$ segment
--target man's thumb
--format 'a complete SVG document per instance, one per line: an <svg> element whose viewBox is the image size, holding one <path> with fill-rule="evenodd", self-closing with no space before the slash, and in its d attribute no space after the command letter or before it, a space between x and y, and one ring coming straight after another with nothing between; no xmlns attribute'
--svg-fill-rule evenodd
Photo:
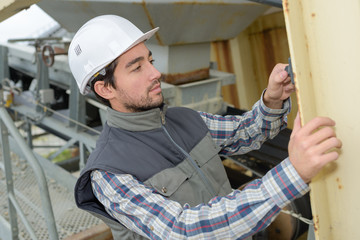
<svg viewBox="0 0 360 240"><path fill-rule="evenodd" d="M294 124L292 132L295 133L301 129L301 120L300 115L298 110L297 115L294 121Z"/></svg>

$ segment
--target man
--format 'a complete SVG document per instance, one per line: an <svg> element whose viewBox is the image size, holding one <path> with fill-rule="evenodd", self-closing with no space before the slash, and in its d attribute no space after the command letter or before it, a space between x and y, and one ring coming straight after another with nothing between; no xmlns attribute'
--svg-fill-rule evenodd
<svg viewBox="0 0 360 240"><path fill-rule="evenodd" d="M77 205L105 221L111 228L115 239L243 239L267 227L283 207L293 200L309 191L307 184L326 163L336 160L339 154L332 149L341 147L341 142L336 137L332 127L335 123L331 119L317 117L301 128L299 116L296 118L289 145L289 157L270 171L261 179L251 182L242 191L232 190L218 154L244 153L259 148L266 139L274 137L286 124L286 114L291 110L289 97L294 88L284 70L286 65L278 64L270 75L269 83L260 100L254 105L253 109L242 116L219 116L179 107L168 108L164 103L159 79L161 75L153 66L153 56L144 43L148 39L159 29L154 29L144 34L128 20L117 16L107 15L94 18L85 24L75 35L69 48L69 62L71 70L77 82L81 93L85 94L93 90L96 96L109 106L107 113L107 120L96 146L80 176L75 188L75 196Z"/></svg>

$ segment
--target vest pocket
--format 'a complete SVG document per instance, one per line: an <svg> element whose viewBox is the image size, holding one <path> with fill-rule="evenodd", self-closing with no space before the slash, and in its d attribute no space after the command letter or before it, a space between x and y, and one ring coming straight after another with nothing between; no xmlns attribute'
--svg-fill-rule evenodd
<svg viewBox="0 0 360 240"><path fill-rule="evenodd" d="M218 153L220 150L220 148L216 146L212 138L209 133L192 149L193 150L189 153L199 167L201 167L205 164L211 160L215 158L218 158Z"/></svg>
<svg viewBox="0 0 360 240"><path fill-rule="evenodd" d="M162 171L156 174L146 181L145 180L145 184L151 187L152 187L158 191L158 193L166 197L170 197L173 193L177 191L178 189L189 177L177 167L173 167L175 168L169 168Z"/></svg>

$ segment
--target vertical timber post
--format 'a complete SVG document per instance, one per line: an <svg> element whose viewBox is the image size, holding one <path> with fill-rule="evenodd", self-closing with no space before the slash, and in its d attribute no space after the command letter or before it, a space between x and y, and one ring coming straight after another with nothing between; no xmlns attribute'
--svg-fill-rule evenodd
<svg viewBox="0 0 360 240"><path fill-rule="evenodd" d="M359 123L360 115L360 99L358 95L360 84L359 58L360 54L360 0L341 1L335 0L283 0L283 7L297 93L298 105L302 122L304 124L316 116L328 116L336 121L336 134L342 141L343 147L340 153L340 158L334 163L329 164L311 181L311 202L316 239L327 240L360 239L360 233L357 220L360 215L360 193L358 186L358 177L360 168L358 138L360 134L360 127Z"/></svg>

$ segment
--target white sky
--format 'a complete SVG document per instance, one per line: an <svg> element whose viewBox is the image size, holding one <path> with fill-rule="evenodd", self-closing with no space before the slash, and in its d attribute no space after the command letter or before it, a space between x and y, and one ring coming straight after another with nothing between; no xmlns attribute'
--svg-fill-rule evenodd
<svg viewBox="0 0 360 240"><path fill-rule="evenodd" d="M42 33L46 32L59 26L60 25L40 8L36 5L32 5L28 10L24 10L1 22L0 23L0 42L4 42L11 38L33 38L40 37Z"/></svg>

